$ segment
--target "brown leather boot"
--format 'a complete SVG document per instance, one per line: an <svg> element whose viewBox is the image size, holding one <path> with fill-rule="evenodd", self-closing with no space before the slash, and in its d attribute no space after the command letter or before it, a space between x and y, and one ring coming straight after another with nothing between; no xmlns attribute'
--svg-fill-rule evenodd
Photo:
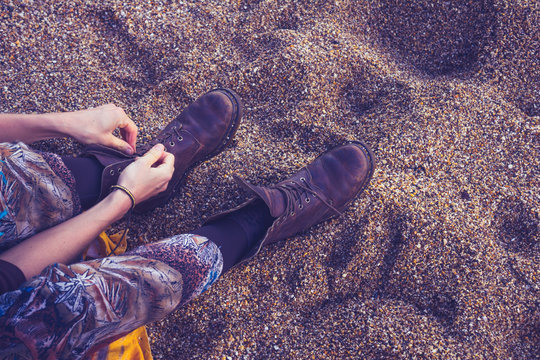
<svg viewBox="0 0 540 360"><path fill-rule="evenodd" d="M256 201L262 200L268 207L271 214L275 219L263 238L249 251L245 255L239 263L249 260L259 252L261 247L289 237L314 225L339 215L369 183L375 167L375 158L368 146L358 141L337 147L323 154L288 179L270 187L259 186L253 185L239 178L235 178L239 184L253 194L254 198L229 211L214 216L207 220L205 225L209 224Z"/></svg>
<svg viewBox="0 0 540 360"><path fill-rule="evenodd" d="M184 177L188 171L200 163L218 154L231 142L240 122L242 110L241 101L237 94L228 89L217 89L204 94L186 108L177 118L172 121L149 143L139 148L139 155L143 154L156 144L161 143L165 146L166 150L175 156L175 168L173 176L166 190L158 195L139 204L135 208L135 212L145 212L165 203L172 195L174 190ZM135 155L129 156L113 149L98 145L91 145L86 148L83 156L93 156L105 166L102 177L100 199L107 195L111 185L115 185L122 170L135 159Z"/></svg>

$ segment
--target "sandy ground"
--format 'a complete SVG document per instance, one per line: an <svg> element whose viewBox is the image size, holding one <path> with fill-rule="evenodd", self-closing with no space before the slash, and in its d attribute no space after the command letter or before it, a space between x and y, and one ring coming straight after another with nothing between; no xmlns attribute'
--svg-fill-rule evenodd
<svg viewBox="0 0 540 360"><path fill-rule="evenodd" d="M233 172L259 184L270 184L285 177L335 145L351 139L362 139L372 146L379 162L371 184L342 217L263 250L256 260L229 273L199 299L149 328L156 359L535 359L540 352L540 270L539 217L540 115L539 6L537 1L419 0L413 3L398 0L336 1L249 0L229 1L31 1L0 1L0 112L40 112L76 110L112 102L123 107L140 127L142 144L189 103L211 88L226 86L237 91L245 102L245 116L232 146L191 173L186 184L169 204L137 219L131 233L131 247L196 228L210 215L240 203L246 196L232 181ZM38 147L67 154L81 148L67 139L39 143Z"/></svg>

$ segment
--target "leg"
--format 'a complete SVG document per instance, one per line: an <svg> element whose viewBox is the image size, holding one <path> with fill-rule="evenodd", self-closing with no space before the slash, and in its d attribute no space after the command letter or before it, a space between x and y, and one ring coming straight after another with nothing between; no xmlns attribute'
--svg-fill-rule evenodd
<svg viewBox="0 0 540 360"><path fill-rule="evenodd" d="M191 234L180 234L164 240L143 246L137 248L127 252L125 256L131 256L135 255L160 261L166 264L177 271L182 275L183 286L182 295L179 305L180 307L203 292L207 290L210 286L220 275L223 269L223 258L218 246L207 238L202 236Z"/></svg>
<svg viewBox="0 0 540 360"><path fill-rule="evenodd" d="M77 197L69 182L55 172L49 164L53 162L63 165L59 157L54 154L50 154L52 160L46 161L44 157L21 143L1 143L0 148L0 253L16 245L25 239L43 230L58 224L77 214L79 210ZM69 171L63 166L64 170Z"/></svg>
<svg viewBox="0 0 540 360"><path fill-rule="evenodd" d="M212 240L217 244L223 256L223 274L239 262L247 251L255 246L258 240L264 237L265 233L272 224L274 220L265 204L261 201L257 201L232 213L228 216L221 218L214 222L192 232Z"/></svg>
<svg viewBox="0 0 540 360"><path fill-rule="evenodd" d="M222 268L221 253L215 244L200 236L184 234L134 249L126 255L74 264L69 266L58 264L49 266L38 276L27 282L20 289L0 296L0 357L16 354L42 358L82 358L111 342L147 323L161 319L169 313L204 291L218 278Z"/></svg>

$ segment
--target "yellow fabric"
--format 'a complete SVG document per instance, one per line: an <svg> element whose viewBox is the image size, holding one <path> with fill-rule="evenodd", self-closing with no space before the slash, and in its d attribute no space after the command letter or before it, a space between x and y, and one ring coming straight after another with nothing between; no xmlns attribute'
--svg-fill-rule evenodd
<svg viewBox="0 0 540 360"><path fill-rule="evenodd" d="M105 232L102 232L94 242L90 245L82 257L86 260L89 258L99 258L108 256L113 255L121 255L126 251L127 247L127 237L122 239L122 232L113 234L109 237Z"/></svg>
<svg viewBox="0 0 540 360"><path fill-rule="evenodd" d="M106 360L152 360L153 358L151 353L149 341L145 326L137 329L112 343L108 345ZM123 232L110 235L110 237L103 231L94 242L90 246L84 254L84 259L91 257L95 258L107 256L111 254L119 255L125 253L127 246L127 239L121 237ZM93 360L101 359L96 352L92 357ZM99 354L103 353L101 350Z"/></svg>
<svg viewBox="0 0 540 360"><path fill-rule="evenodd" d="M110 344L108 350L106 360L117 360L121 359L138 360L151 360L152 358L150 347L146 330L144 326L137 329L125 336ZM91 359L96 360L99 358L96 353Z"/></svg>

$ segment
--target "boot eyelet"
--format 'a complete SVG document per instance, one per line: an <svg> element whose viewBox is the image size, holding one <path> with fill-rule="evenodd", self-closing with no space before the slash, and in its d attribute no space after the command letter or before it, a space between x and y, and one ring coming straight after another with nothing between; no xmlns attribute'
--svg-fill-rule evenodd
<svg viewBox="0 0 540 360"><path fill-rule="evenodd" d="M294 216L295 214L293 211L290 215L290 216Z"/></svg>
<svg viewBox="0 0 540 360"><path fill-rule="evenodd" d="M291 181L291 184L296 184L296 182L295 181Z"/></svg>
<svg viewBox="0 0 540 360"><path fill-rule="evenodd" d="M175 143L171 141L169 144L170 146L174 147L175 145Z"/></svg>
<svg viewBox="0 0 540 360"><path fill-rule="evenodd" d="M300 180L304 182L307 180L303 177L301 177Z"/></svg>
<svg viewBox="0 0 540 360"><path fill-rule="evenodd" d="M310 198L309 197L305 199L306 204L307 203L310 203Z"/></svg>
<svg viewBox="0 0 540 360"><path fill-rule="evenodd" d="M117 172L120 173L121 173L122 169L120 168L118 168Z"/></svg>
<svg viewBox="0 0 540 360"><path fill-rule="evenodd" d="M110 175L114 175L114 171L112 168L110 171Z"/></svg>
<svg viewBox="0 0 540 360"><path fill-rule="evenodd" d="M301 203L299 206L299 209L303 209L303 205Z"/></svg>
<svg viewBox="0 0 540 360"><path fill-rule="evenodd" d="M183 141L183 137L182 136L178 136L180 137L177 137L178 141Z"/></svg>

